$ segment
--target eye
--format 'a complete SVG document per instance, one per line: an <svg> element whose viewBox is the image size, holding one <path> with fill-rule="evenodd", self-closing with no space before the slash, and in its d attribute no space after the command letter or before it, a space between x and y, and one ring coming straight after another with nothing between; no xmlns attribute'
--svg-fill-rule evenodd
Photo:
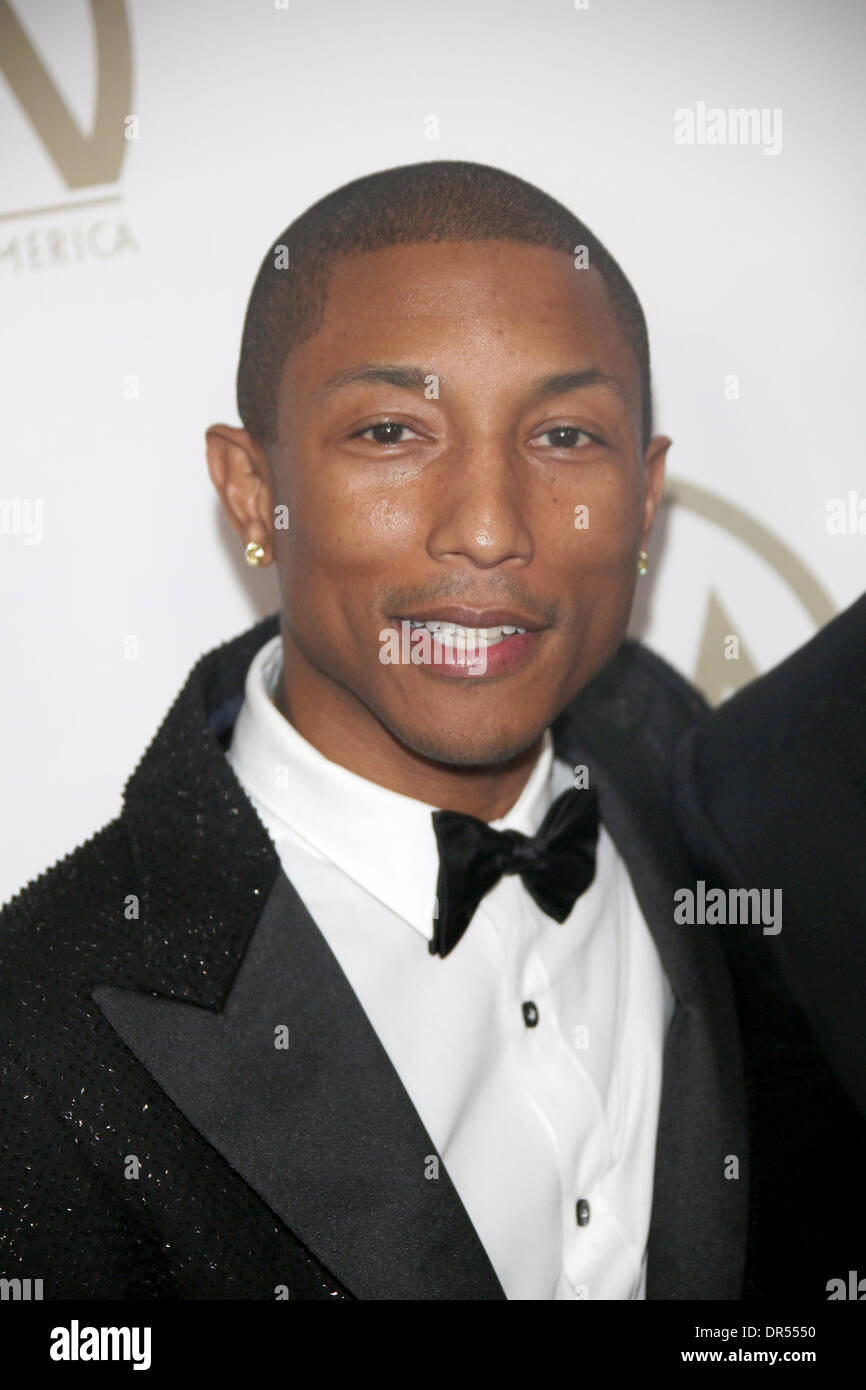
<svg viewBox="0 0 866 1390"><path fill-rule="evenodd" d="M407 442L403 436L403 432L415 434L409 427L401 422L391 421L380 421L355 432L350 438L370 438L370 442L382 445L393 445Z"/></svg>
<svg viewBox="0 0 866 1390"><path fill-rule="evenodd" d="M582 428L571 425L559 425L549 428L536 438L550 438L552 442L549 447L561 449L573 449L577 447L586 447L586 443L601 443L599 439Z"/></svg>

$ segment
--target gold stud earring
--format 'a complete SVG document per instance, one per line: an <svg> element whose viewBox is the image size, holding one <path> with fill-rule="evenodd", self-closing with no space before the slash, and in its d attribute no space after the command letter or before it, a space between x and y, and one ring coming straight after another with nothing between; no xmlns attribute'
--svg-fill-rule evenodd
<svg viewBox="0 0 866 1390"><path fill-rule="evenodd" d="M648 556L646 551L640 548L638 556L638 564L637 569L639 575L645 575L647 571L647 566Z"/></svg>
<svg viewBox="0 0 866 1390"><path fill-rule="evenodd" d="M248 564L255 566L260 565L265 556L265 552L262 546L254 540L250 540L245 547L245 558Z"/></svg>

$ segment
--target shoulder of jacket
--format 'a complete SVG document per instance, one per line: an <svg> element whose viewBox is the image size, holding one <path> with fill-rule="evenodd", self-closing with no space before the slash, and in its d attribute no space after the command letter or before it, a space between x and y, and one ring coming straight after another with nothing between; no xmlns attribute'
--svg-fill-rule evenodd
<svg viewBox="0 0 866 1390"><path fill-rule="evenodd" d="M22 886L0 909L0 930L5 931L23 917L32 916L50 906L53 912L71 889L89 898L98 887L100 880L116 871L119 862L128 859L128 849L122 816L117 816ZM69 903L69 909L74 911L75 903Z"/></svg>
<svg viewBox="0 0 866 1390"><path fill-rule="evenodd" d="M18 890L0 910L0 958L4 964L0 977L0 997L8 1000L20 979L29 979L28 990L33 990L37 980L62 969L74 969L76 947L93 938L93 931L123 922L124 897L136 890L137 876L122 818L118 816Z"/></svg>
<svg viewBox="0 0 866 1390"><path fill-rule="evenodd" d="M669 787L675 748L682 736L706 714L708 706L700 692L665 660L635 639L628 638L623 641L611 660L575 698L563 713L554 729L567 750L569 738L581 735L604 758L606 749L628 748L630 757L641 760L661 789Z"/></svg>
<svg viewBox="0 0 866 1390"><path fill-rule="evenodd" d="M688 726L701 718L710 708L707 701L699 689L656 652L634 639L627 639L625 646L634 665L656 689L660 697L668 702L684 726Z"/></svg>
<svg viewBox="0 0 866 1390"><path fill-rule="evenodd" d="M648 716L659 718L675 736L702 718L709 708L704 696L666 660L636 639L626 637L611 660L577 698L588 705L618 702L623 718L633 722Z"/></svg>

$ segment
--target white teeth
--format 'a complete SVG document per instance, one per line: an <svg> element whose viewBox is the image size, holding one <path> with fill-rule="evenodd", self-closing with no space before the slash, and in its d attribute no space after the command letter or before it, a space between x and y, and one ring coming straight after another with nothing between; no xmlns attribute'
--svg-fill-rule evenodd
<svg viewBox="0 0 866 1390"><path fill-rule="evenodd" d="M482 645L489 646L499 643L503 638L518 634L523 634L526 630L519 627L506 625L481 628L468 627L450 622L444 622L437 620L408 620L413 631L423 628L439 635L439 640L448 645Z"/></svg>

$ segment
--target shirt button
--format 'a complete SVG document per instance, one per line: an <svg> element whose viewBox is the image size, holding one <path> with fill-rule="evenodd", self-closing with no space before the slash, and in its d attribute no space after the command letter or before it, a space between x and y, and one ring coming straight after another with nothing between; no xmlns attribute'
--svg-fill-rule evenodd
<svg viewBox="0 0 866 1390"><path fill-rule="evenodd" d="M522 1010L524 1021L527 1027L532 1028L537 1025L539 1018L539 1013L536 1004L532 1001L527 1001L522 1004Z"/></svg>
<svg viewBox="0 0 866 1390"><path fill-rule="evenodd" d="M576 1204L576 1220L579 1227L584 1227L588 1225L590 1220L590 1206L587 1200L580 1198Z"/></svg>

